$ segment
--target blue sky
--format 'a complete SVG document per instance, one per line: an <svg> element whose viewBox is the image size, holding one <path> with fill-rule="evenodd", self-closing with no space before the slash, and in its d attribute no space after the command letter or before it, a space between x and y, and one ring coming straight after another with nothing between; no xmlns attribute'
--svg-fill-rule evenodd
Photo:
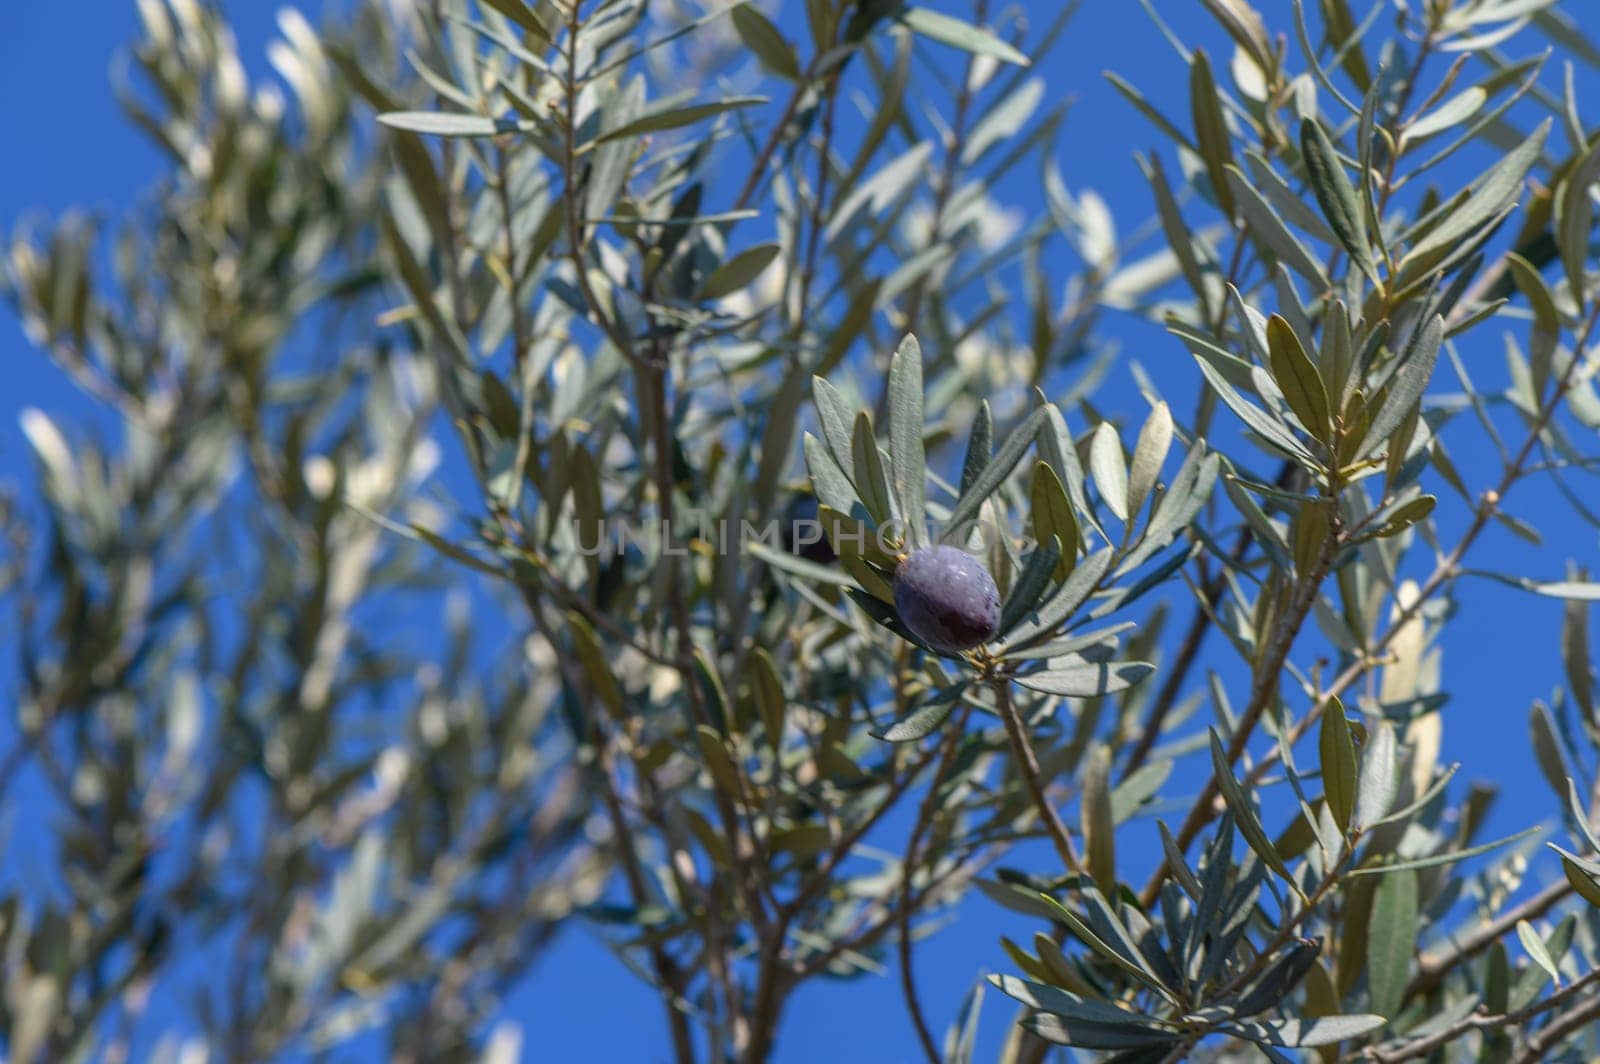
<svg viewBox="0 0 1600 1064"><path fill-rule="evenodd" d="M29 213L52 215L74 206L113 216L129 209L158 172L159 159L121 118L109 80L113 54L136 30L133 0L97 0L93 3L0 3L0 100L5 103L8 150L0 172L0 224L8 229ZM1557 806L1533 765L1527 737L1528 704L1560 684L1560 605L1485 582L1463 587L1460 613L1445 640L1444 663L1453 699L1445 709L1444 761L1462 761L1461 779L1492 778L1503 788L1490 830L1503 833L1552 816ZM1160 146L1160 137L1103 81L1102 70L1122 72L1176 116L1187 113L1186 71L1136 3L1091 0L1042 69L1052 96L1076 97L1056 157L1072 189L1096 188L1127 230L1149 215L1150 198L1131 153ZM507 1015L524 1024L528 1059L662 1060L660 1012L653 995L614 962L591 930L574 927L507 1003ZM917 1059L894 978L865 977L850 983L812 986L796 999L781 1038L780 1061L882 1062ZM977 898L919 950L918 972L931 1017L942 1028L981 969L1003 966L998 935L1029 939L1035 927ZM27 483L32 476L16 418L26 405L69 419L88 416L86 404L25 341L8 311L0 311L0 480ZM1600 569L1594 532L1572 519L1554 491L1527 484L1512 497L1512 510L1546 533L1542 550L1496 530L1479 543L1471 564L1550 579L1560 579L1568 557ZM1160 378L1179 407L1188 405L1189 359L1175 340L1146 324L1123 318L1110 324L1127 354ZM279 4L263 0L229 2L244 57L253 72L265 72L264 52ZM1492 452L1463 420L1447 438L1469 483L1486 484L1498 470ZM1496 331L1463 352L1481 386L1499 387L1505 380ZM1162 4L1177 29L1216 44L1216 34L1194 5ZM999 1042L1011 1010L993 993L984 1014L981 1060ZM1001 188L1006 199L1031 214L1042 209L1036 182L1026 174ZM1134 394L1126 367L1118 366L1105 394L1107 407L1126 409ZM1142 866L1150 860L1135 841L1154 841L1154 827L1145 821L1127 833L1122 844ZM1460 527L1460 505L1442 500L1445 527ZM10 652L0 655L0 679L9 687ZM1545 875L1559 874L1552 861L1538 862ZM298 4L314 16L319 3Z"/></svg>

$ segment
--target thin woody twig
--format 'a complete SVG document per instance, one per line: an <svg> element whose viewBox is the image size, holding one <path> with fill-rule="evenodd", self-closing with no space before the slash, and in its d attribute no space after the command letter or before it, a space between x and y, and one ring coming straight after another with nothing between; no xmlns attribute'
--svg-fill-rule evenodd
<svg viewBox="0 0 1600 1064"><path fill-rule="evenodd" d="M1536 1001L1521 1009L1501 1014L1493 1014L1477 1011L1426 1037L1414 1040L1392 1049L1380 1047L1369 1047L1364 1054L1365 1059L1383 1064L1392 1064L1427 1057L1435 1050L1447 1046L1472 1032L1498 1029L1520 1025L1583 995L1600 980L1600 969L1591 972L1546 998ZM1579 1007L1586 1012L1600 1002L1600 997L1590 997ZM1529 1041L1529 1050L1542 1041L1542 1034Z"/></svg>
<svg viewBox="0 0 1600 1064"><path fill-rule="evenodd" d="M1477 955L1514 929L1518 923L1539 918L1573 894L1573 887L1563 878L1554 882L1529 899L1457 940L1447 950L1422 957L1417 974L1407 987L1404 995L1406 999L1428 993L1441 984L1445 976L1466 960Z"/></svg>
<svg viewBox="0 0 1600 1064"><path fill-rule="evenodd" d="M920 807L901 865L898 948L901 988L916 1035L929 1064L942 1064L942 1058L923 1010L916 985L912 946L913 882L923 838L931 824L938 802L940 786L954 761L971 707L966 705L942 743L940 760Z"/></svg>
<svg viewBox="0 0 1600 1064"><path fill-rule="evenodd" d="M1372 667L1373 663L1439 590L1459 576L1461 563L1488 525L1509 491L1521 480L1526 465L1568 391L1572 388L1581 359L1574 356L1536 417L1516 455L1506 467L1495 488L1485 492L1469 526L1455 547L1439 563L1424 581L1412 602L1398 611L1388 630L1366 654L1349 665L1322 693L1316 705L1294 724L1286 744L1290 749L1310 731L1331 699L1342 694ZM1183 851L1220 812L1219 792L1213 780L1192 808L1176 841ZM1279 756L1277 746L1264 753L1244 779L1246 787L1257 785ZM1580 352L1588 347L1600 322L1600 305L1595 306L1577 337L1573 351ZM1150 904L1168 872L1164 861L1141 895ZM1250 710L1255 708L1254 698L1234 734L1248 737L1247 720L1253 728ZM1238 760L1230 747L1230 760Z"/></svg>
<svg viewBox="0 0 1600 1064"><path fill-rule="evenodd" d="M993 685L999 713L1011 745L1016 766L1060 859L1067 870L1076 873L1082 870L1082 866L1069 832L1046 790L1037 756L1012 699L1008 678L1001 677Z"/></svg>

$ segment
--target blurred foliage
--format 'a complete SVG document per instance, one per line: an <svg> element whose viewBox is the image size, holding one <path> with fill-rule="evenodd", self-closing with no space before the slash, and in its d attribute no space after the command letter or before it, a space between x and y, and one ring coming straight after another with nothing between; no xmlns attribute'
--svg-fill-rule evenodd
<svg viewBox="0 0 1600 1064"><path fill-rule="evenodd" d="M1214 35L1186 42L1144 5L1186 76L1187 98L1155 99L1118 74L1110 82L1164 146L1141 158L1151 216L1119 224L1094 190L1073 189L1054 161L1065 112L1036 66L1070 25L1073 5L647 4L642 0L369 0L319 31L288 11L268 55L288 93L247 76L222 15L195 0L144 0L126 112L166 154L166 178L118 228L71 217L12 236L5 288L33 342L99 405L79 423L27 410L37 480L5 504L0 591L15 601L18 691L0 787L43 811L6 841L38 868L0 902L0 1028L12 1060L126 1059L153 994L187 993L199 1044L229 1060L299 1056L377 1036L394 1059L516 1058L501 1004L559 927L587 925L658 995L673 1060L769 1060L806 982L894 974L927 1060L971 1061L986 987L1011 1000L1004 1061L1039 1061L1063 1045L1127 1062L1193 1058L1587 1060L1600 1051L1600 725L1586 604L1600 598L1588 573L1483 569L1486 532L1541 537L1512 507L1525 480L1553 486L1577 525L1597 526L1600 342L1593 225L1600 142L1584 122L1575 64L1600 65L1573 0L1201 1ZM1548 823L1487 839L1493 784L1459 785L1439 754L1451 694L1442 662L1463 580L1487 578L1566 602L1559 652L1506 647L1550 674L1528 736L1550 790ZM918 994L915 945L974 890L1009 910L994 975L943 1016ZM971 551L993 582L916 588L919 616L979 617L990 637L961 652L935 650L895 610L900 564L937 543ZM1107 315L1144 320L1170 356L1192 355L1198 387L1118 353ZM1110 410L1099 389L1113 368L1133 377L1138 410ZM1464 439L1497 455L1494 469L1454 461ZM1004 202L1025 181L1042 211Z"/></svg>

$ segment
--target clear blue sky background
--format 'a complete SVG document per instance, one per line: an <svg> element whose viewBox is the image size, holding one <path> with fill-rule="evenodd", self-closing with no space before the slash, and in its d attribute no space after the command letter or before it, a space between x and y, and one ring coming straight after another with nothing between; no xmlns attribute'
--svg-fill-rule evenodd
<svg viewBox="0 0 1600 1064"><path fill-rule="evenodd" d="M158 175L158 158L121 118L108 78L113 55L137 30L132 0L94 0L88 3L0 3L0 101L6 114L4 163L0 165L0 224L8 229L30 213L54 215L74 206L116 216ZM1463 762L1462 779L1493 778L1503 788L1490 830L1506 832L1553 815L1555 802L1534 767L1527 737L1528 705L1560 683L1560 604L1488 584L1473 584L1461 595L1462 612L1447 638L1444 661L1453 699L1446 708L1444 760ZM1057 154L1072 189L1094 188L1108 200L1124 231L1147 217L1152 203L1131 153L1161 146L1160 138L1100 78L1107 68L1125 74L1174 115L1187 114L1186 71L1136 4L1119 0L1090 0L1048 62L1041 65L1052 94L1077 97ZM647 1061L664 1058L657 1000L613 960L591 931L574 926L507 1003L507 1015L523 1023L529 1060ZM796 1000L781 1040L779 1060L870 1064L918 1059L894 978L867 977L849 983L813 986ZM919 953L919 973L930 1015L943 1026L980 969L1004 968L998 935L1029 939L1035 927L979 898L967 903ZM0 311L0 480L28 484L33 476L16 418L25 406L38 406L69 421L96 415L25 340L9 311ZM1599 569L1594 532L1575 521L1553 492L1534 487L1513 495L1512 509L1547 535L1542 551L1496 531L1479 544L1473 564L1556 580L1569 557ZM1158 375L1169 397L1187 408L1192 372L1179 343L1147 324L1125 319L1111 324L1128 355ZM265 0L234 0L228 4L251 73L266 76L264 54L279 4ZM1486 485L1498 470L1491 452L1464 420L1448 438L1470 483ZM1481 387L1501 387L1505 377L1496 334L1464 352ZM1227 55L1196 3L1158 4L1179 30L1211 43L1213 55ZM985 1015L980 1060L993 1054L1011 1014L1007 1001L991 993ZM1032 173L1004 188L1010 202L1032 213L1043 209ZM1130 376L1119 366L1105 399L1109 408L1133 409ZM13 652L0 647L0 683L9 693ZM1124 847L1156 838L1147 822L1126 833ZM1460 505L1444 499L1441 509L1447 527L1460 527ZM13 836L6 855L27 862L27 847ZM1263 4L1279 25L1287 4ZM1559 874L1552 861L1538 861L1543 876ZM315 17L322 5L308 0L297 5ZM27 820L25 808L14 808L6 820ZM1145 865L1151 855L1134 852L1130 861Z"/></svg>

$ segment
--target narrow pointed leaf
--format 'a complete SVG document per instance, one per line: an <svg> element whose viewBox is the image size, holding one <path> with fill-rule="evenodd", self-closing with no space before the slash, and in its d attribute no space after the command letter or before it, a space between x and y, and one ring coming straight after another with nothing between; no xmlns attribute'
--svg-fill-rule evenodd
<svg viewBox="0 0 1600 1064"><path fill-rule="evenodd" d="M1128 474L1120 440L1114 427L1108 422L1102 422L1096 429L1090 445L1090 472L1105 504L1121 520L1127 521Z"/></svg>
<svg viewBox="0 0 1600 1064"><path fill-rule="evenodd" d="M1309 281L1320 290L1328 287L1329 280L1321 265L1302 242L1295 236L1261 194L1244 177L1236 167L1230 167L1226 175L1232 192L1248 229L1274 258Z"/></svg>
<svg viewBox="0 0 1600 1064"><path fill-rule="evenodd" d="M1227 167L1232 161L1232 148L1221 102L1208 57L1204 50L1198 49L1192 54L1189 84L1192 116L1199 153L1218 204L1227 216L1234 214L1234 200L1227 179Z"/></svg>
<svg viewBox="0 0 1600 1064"><path fill-rule="evenodd" d="M1267 336L1273 378L1283 392L1291 410L1313 436L1325 443L1331 440L1331 420L1327 388L1290 323L1280 315L1274 314L1268 321Z"/></svg>
<svg viewBox="0 0 1600 1064"><path fill-rule="evenodd" d="M1080 535L1077 519L1069 498L1059 479L1047 464L1040 462L1035 465L1030 485L1030 513L1035 538L1040 544L1055 539L1060 546L1055 573L1056 579L1065 580L1075 564Z"/></svg>
<svg viewBox="0 0 1600 1064"><path fill-rule="evenodd" d="M799 61L793 48L768 18L753 4L743 3L732 10L731 15L734 28L740 39L756 56L764 66L775 74L791 81L799 81L800 73Z"/></svg>
<svg viewBox="0 0 1600 1064"><path fill-rule="evenodd" d="M920 346L915 337L907 335L891 359L888 382L888 402L890 425L890 451L893 492L900 505L900 513L909 544L919 545L922 541L925 512L925 489L926 465L924 442L922 357Z"/></svg>
<svg viewBox="0 0 1600 1064"><path fill-rule="evenodd" d="M1593 205L1591 187L1600 176L1600 141L1597 141L1573 168L1561 190L1557 223L1557 244L1572 293L1578 295L1586 291L1586 270L1591 260L1589 250L1593 221Z"/></svg>
<svg viewBox="0 0 1600 1064"><path fill-rule="evenodd" d="M1539 158L1552 121L1547 118L1539 127L1481 178L1463 202L1449 213L1447 219L1432 230L1407 253L1406 264L1427 262L1440 251L1458 244L1465 236L1499 216L1516 198L1529 171Z"/></svg>
<svg viewBox="0 0 1600 1064"><path fill-rule="evenodd" d="M855 412L851 406L831 383L821 377L813 377L813 399L823 440L835 463L842 472L849 472L855 466L852 451L852 428Z"/></svg>
<svg viewBox="0 0 1600 1064"><path fill-rule="evenodd" d="M707 301L716 300L745 288L757 279L773 262L781 252L781 246L776 243L767 243L746 249L720 265L703 281L697 298Z"/></svg>
<svg viewBox="0 0 1600 1064"><path fill-rule="evenodd" d="M989 31L948 15L926 8L914 7L903 10L897 17L903 24L922 36L976 55L986 56L1019 66L1027 66L1031 63L1027 56Z"/></svg>
<svg viewBox="0 0 1600 1064"><path fill-rule="evenodd" d="M1563 871L1569 883L1580 896L1592 906L1600 907L1600 882L1592 875L1570 858L1562 856Z"/></svg>
<svg viewBox="0 0 1600 1064"><path fill-rule="evenodd" d="M1227 806L1251 850L1268 866L1293 885L1294 881L1266 833L1251 801L1233 772L1220 739L1214 728L1210 730L1210 744L1214 776Z"/></svg>
<svg viewBox="0 0 1600 1064"><path fill-rule="evenodd" d="M1130 515L1137 515L1143 508L1158 479L1172 442L1174 431L1174 424L1168 405L1163 402L1157 404L1147 419L1138 439L1129 471L1126 508Z"/></svg>
<svg viewBox="0 0 1600 1064"><path fill-rule="evenodd" d="M854 487L824 443L809 433L805 433L803 446L814 492L821 503L841 513L850 513L858 499Z"/></svg>
<svg viewBox="0 0 1600 1064"><path fill-rule="evenodd" d="M1364 457L1373 453L1390 439L1417 407L1431 379L1444 339L1444 321L1437 314L1423 328L1416 341L1404 354L1404 361L1396 370L1388 387L1388 396L1368 427L1358 453Z"/></svg>
<svg viewBox="0 0 1600 1064"><path fill-rule="evenodd" d="M1153 665L1141 662L1107 662L1103 663L1091 663L1059 669L1048 669L1017 676L1015 681L1020 685L1039 692L1067 697L1094 697L1127 689L1146 677L1153 671Z"/></svg>
<svg viewBox="0 0 1600 1064"><path fill-rule="evenodd" d="M950 515L946 534L947 538L976 516L980 507L1001 485L1016 466L1032 442L1047 414L1042 407L1031 412L1027 419L1004 440L994 457L974 479L968 490L964 492Z"/></svg>
<svg viewBox="0 0 1600 1064"><path fill-rule="evenodd" d="M1398 792L1399 781L1395 729L1386 721L1380 721L1369 733L1368 743L1363 755L1356 810L1356 823L1364 827L1377 823L1388 813Z"/></svg>
<svg viewBox="0 0 1600 1064"><path fill-rule="evenodd" d="M1353 877L1364 876L1381 876L1448 865L1482 855L1504 846L1539 833L1541 828L1534 826L1509 836L1460 850L1454 850L1422 858L1397 861L1391 863L1365 866L1353 870L1348 874Z"/></svg>
<svg viewBox="0 0 1600 1064"><path fill-rule="evenodd" d="M960 704L965 685L959 684L929 696L923 703L904 718L880 732L874 732L875 737L891 743L915 742L939 729L949 718Z"/></svg>
<svg viewBox="0 0 1600 1064"><path fill-rule="evenodd" d="M1558 966L1555 960L1550 954L1542 938L1527 920L1519 920L1516 925L1518 938L1532 961L1540 967L1559 988L1560 982L1560 975Z"/></svg>
<svg viewBox="0 0 1600 1064"><path fill-rule="evenodd" d="M1417 874L1413 871L1404 871L1383 877L1376 890L1369 922L1368 943L1368 969L1369 1003L1374 1012L1387 1016L1397 1015L1410 975L1410 968L1417 940L1419 899Z"/></svg>
<svg viewBox="0 0 1600 1064"><path fill-rule="evenodd" d="M645 115L604 133L597 139L597 143L606 143L654 132L676 129L735 110L767 103L767 96L732 96L718 101L676 108Z"/></svg>
<svg viewBox="0 0 1600 1064"><path fill-rule="evenodd" d="M1558 796L1564 796L1566 791L1566 781L1569 775L1554 719L1548 707L1541 701L1535 701L1530 714L1530 730L1537 763L1547 782Z"/></svg>
<svg viewBox="0 0 1600 1064"><path fill-rule="evenodd" d="M1232 1025L1241 1035L1261 1044L1295 1048L1311 1048L1335 1045L1340 1042L1360 1038L1384 1026L1389 1021L1383 1016L1367 1014L1352 1014L1305 1019L1242 1023Z"/></svg>
<svg viewBox="0 0 1600 1064"><path fill-rule="evenodd" d="M977 478L993 457L993 422L988 400L981 400L979 405L967 446L959 488L959 496L965 496Z"/></svg>
<svg viewBox="0 0 1600 1064"><path fill-rule="evenodd" d="M1354 264L1376 284L1378 279L1365 226L1365 215L1357 196L1357 191L1345 172L1336 150L1318 121L1309 117L1302 120L1300 142L1312 190L1326 220Z"/></svg>
<svg viewBox="0 0 1600 1064"><path fill-rule="evenodd" d="M1061 558L1060 540L1054 535L1050 535L1029 555L1005 602L998 632L1003 636L1037 606L1040 595L1046 588Z"/></svg>
<svg viewBox="0 0 1600 1064"><path fill-rule="evenodd" d="M1322 712L1319 745L1323 783L1330 811L1341 830L1348 834L1355 806L1357 782L1357 767L1353 741L1345 715L1344 707L1337 698L1332 698L1324 707Z"/></svg>
<svg viewBox="0 0 1600 1064"><path fill-rule="evenodd" d="M1097 743L1090 755L1082 777L1080 803L1081 827L1087 864L1090 875L1103 893L1113 894L1116 889L1115 831L1112 810L1110 784L1111 753L1109 747Z"/></svg>
<svg viewBox="0 0 1600 1064"><path fill-rule="evenodd" d="M379 116L380 123L393 128L417 133L452 138L469 138L488 137L507 132L518 132L523 124L514 121L506 122L479 115L445 112L419 111L415 112L389 112Z"/></svg>
<svg viewBox="0 0 1600 1064"><path fill-rule="evenodd" d="M880 525L889 522L894 512L890 489L870 417L864 410L856 414L852 438L853 477L860 497L869 515Z"/></svg>

